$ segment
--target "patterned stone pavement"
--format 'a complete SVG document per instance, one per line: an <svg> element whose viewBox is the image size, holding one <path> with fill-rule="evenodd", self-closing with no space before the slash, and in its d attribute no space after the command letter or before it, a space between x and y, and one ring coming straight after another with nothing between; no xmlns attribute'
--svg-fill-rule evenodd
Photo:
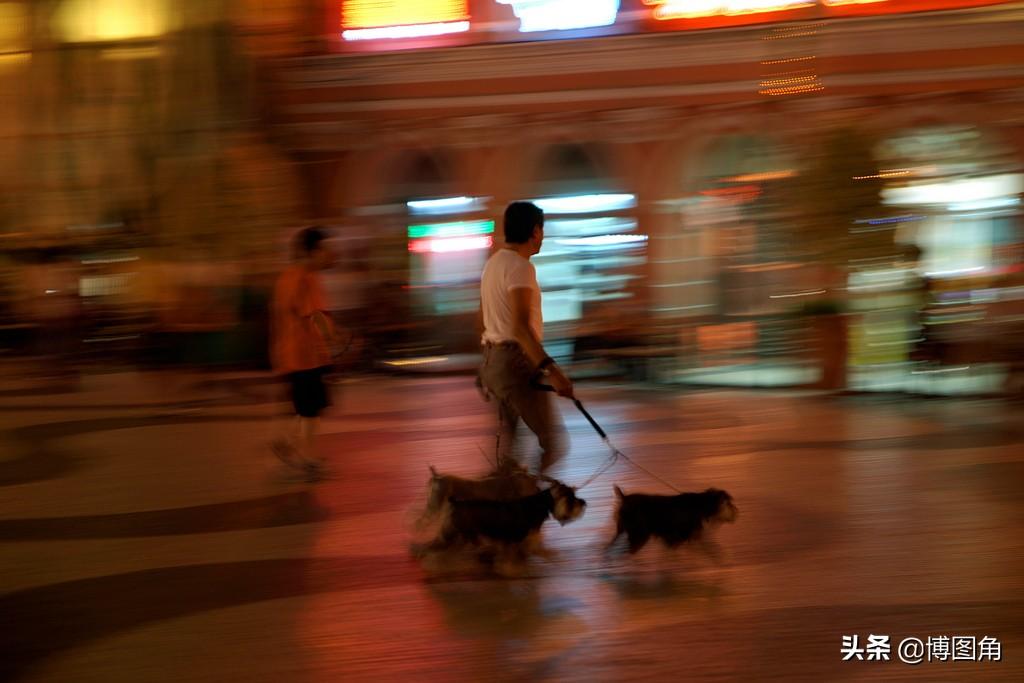
<svg viewBox="0 0 1024 683"><path fill-rule="evenodd" d="M117 681L662 680L1024 680L1024 456L1020 408L994 401L833 398L789 392L672 392L586 384L579 393L622 451L687 491L716 486L730 490L742 512L736 524L718 529L719 559L689 548L672 553L651 546L634 559L601 554L610 530L613 482L630 491L664 492L664 486L622 461L581 493L590 504L582 521L544 531L558 557L533 563L523 579L500 579L464 565L444 572L409 559L409 521L423 496L428 465L467 475L482 470L492 445L490 414L467 378L363 379L341 385L323 439L334 477L316 485L289 482L265 449L281 406L275 386L259 376L192 377L186 400L166 376L128 373L88 376L75 388L31 384L6 370L0 404L0 681ZM998 638L1002 661L901 663L895 648L903 638L945 635ZM561 405L574 440L571 454L553 474L570 483L583 481L603 463L608 451L569 403ZM842 661L842 636L890 635L891 661Z"/></svg>

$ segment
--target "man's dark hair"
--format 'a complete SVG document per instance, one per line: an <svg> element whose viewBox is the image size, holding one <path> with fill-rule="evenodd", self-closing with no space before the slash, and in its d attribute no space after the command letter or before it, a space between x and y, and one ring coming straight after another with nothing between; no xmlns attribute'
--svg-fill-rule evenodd
<svg viewBox="0 0 1024 683"><path fill-rule="evenodd" d="M539 226L543 227L544 221L544 213L538 206L529 202L513 202L506 208L504 216L504 235L506 243L515 244L524 244L531 238L535 227Z"/></svg>
<svg viewBox="0 0 1024 683"><path fill-rule="evenodd" d="M328 238L326 229L320 226L312 226L302 230L297 234L295 242L296 255L300 258L307 256L317 249L320 244Z"/></svg>

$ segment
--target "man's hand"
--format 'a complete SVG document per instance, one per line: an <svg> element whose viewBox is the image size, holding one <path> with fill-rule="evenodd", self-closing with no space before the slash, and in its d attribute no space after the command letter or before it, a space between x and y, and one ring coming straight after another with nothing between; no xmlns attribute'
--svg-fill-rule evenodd
<svg viewBox="0 0 1024 683"><path fill-rule="evenodd" d="M574 398L574 394L572 381L566 376L558 366L553 365L549 372L548 379L558 395L570 399Z"/></svg>

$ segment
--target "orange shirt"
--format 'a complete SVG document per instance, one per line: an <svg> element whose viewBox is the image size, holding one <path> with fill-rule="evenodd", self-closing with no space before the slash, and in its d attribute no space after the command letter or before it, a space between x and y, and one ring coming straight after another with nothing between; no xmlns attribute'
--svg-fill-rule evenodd
<svg viewBox="0 0 1024 683"><path fill-rule="evenodd" d="M276 282L271 306L270 335L271 343L270 354L273 371L283 374L330 365L331 359L326 341L313 319L314 313L326 310L323 288L316 274L297 264L283 271Z"/></svg>

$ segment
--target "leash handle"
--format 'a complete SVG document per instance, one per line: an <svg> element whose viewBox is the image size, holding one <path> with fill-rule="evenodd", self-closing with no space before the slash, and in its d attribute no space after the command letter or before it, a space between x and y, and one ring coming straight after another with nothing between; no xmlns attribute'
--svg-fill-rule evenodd
<svg viewBox="0 0 1024 683"><path fill-rule="evenodd" d="M573 398L573 402L577 408L603 440L607 441L608 438L606 433L585 408L580 400Z"/></svg>

